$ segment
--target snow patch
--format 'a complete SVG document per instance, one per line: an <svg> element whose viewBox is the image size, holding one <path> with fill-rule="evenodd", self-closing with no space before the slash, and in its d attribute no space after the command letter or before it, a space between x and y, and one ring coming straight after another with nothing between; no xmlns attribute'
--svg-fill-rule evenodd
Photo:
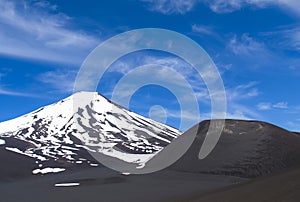
<svg viewBox="0 0 300 202"><path fill-rule="evenodd" d="M79 183L58 183L54 185L56 186L54 187L67 187L78 186L81 184Z"/></svg>
<svg viewBox="0 0 300 202"><path fill-rule="evenodd" d="M5 140L1 139L0 140L0 145L4 145L6 143Z"/></svg>
<svg viewBox="0 0 300 202"><path fill-rule="evenodd" d="M32 154L28 153L22 151L17 148L5 147L6 150L20 154L33 158L37 159L41 161L45 161L48 159L44 157L36 154Z"/></svg>
<svg viewBox="0 0 300 202"><path fill-rule="evenodd" d="M34 174L42 174L55 173L62 172L66 170L67 169L61 168L45 168L41 169L36 169L31 172Z"/></svg>

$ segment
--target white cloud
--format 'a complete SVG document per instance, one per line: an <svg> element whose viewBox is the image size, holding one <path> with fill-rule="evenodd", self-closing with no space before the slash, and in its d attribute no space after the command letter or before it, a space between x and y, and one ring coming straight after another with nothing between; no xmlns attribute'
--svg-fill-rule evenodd
<svg viewBox="0 0 300 202"><path fill-rule="evenodd" d="M11 70L10 68L1 68L0 71L0 95L14 96L25 97L36 97L35 95L28 93L26 93L8 88L12 86L3 84L2 80L6 75L7 77L8 72L12 71Z"/></svg>
<svg viewBox="0 0 300 202"><path fill-rule="evenodd" d="M235 111L231 113L227 113L226 116L227 119L231 119L246 120L250 120L254 119L252 118L247 115L245 115L245 112L237 110L235 110Z"/></svg>
<svg viewBox="0 0 300 202"><path fill-rule="evenodd" d="M270 110L272 108L272 104L268 102L261 102L263 103L258 103L257 106L258 109L261 110Z"/></svg>
<svg viewBox="0 0 300 202"><path fill-rule="evenodd" d="M300 30L298 27L297 29L291 30L290 33L290 38L292 43L290 45L295 48L295 49L300 51Z"/></svg>
<svg viewBox="0 0 300 202"><path fill-rule="evenodd" d="M276 46L281 48L282 49L293 50L300 51L300 26L299 24L293 25L295 24L287 26L281 27L280 26L279 30L270 32L264 33L267 37L272 38L280 37L279 38L276 44Z"/></svg>
<svg viewBox="0 0 300 202"><path fill-rule="evenodd" d="M250 56L263 54L264 56L268 54L267 50L264 44L261 42L256 41L255 39L251 37L247 34L243 34L241 37L237 37L236 35L230 40L228 46L232 51L233 53L237 55Z"/></svg>
<svg viewBox="0 0 300 202"><path fill-rule="evenodd" d="M257 82L253 81L248 83L240 85L239 85L233 88L226 89L227 99L228 101L232 101L234 102L240 100L247 99L258 96L259 95L259 91L258 90L255 86L257 85Z"/></svg>
<svg viewBox="0 0 300 202"><path fill-rule="evenodd" d="M186 111L182 110L183 111L177 110L173 110L170 109L166 110L168 118L169 117L176 118L180 118L189 120L194 122L195 124L200 121L199 117L198 116L197 118L197 114L190 111ZM203 121L204 118L204 114L203 116L203 118L201 114L201 117L200 117ZM186 129L188 129L187 127Z"/></svg>
<svg viewBox="0 0 300 202"><path fill-rule="evenodd" d="M280 8L293 11L295 14L299 15L300 9L300 1L296 0L205 0L204 2L209 6L211 10L217 13L226 13L235 11L247 6L254 6L257 8L264 8L272 6L276 6Z"/></svg>
<svg viewBox="0 0 300 202"><path fill-rule="evenodd" d="M76 74L78 72L74 71L62 71L56 70L58 71L49 71L38 75L36 79L41 82L45 84L49 85L50 89L52 89L58 93L69 93L73 92L73 90Z"/></svg>
<svg viewBox="0 0 300 202"><path fill-rule="evenodd" d="M252 117L259 117L259 115L244 107L235 106L230 111L226 112L225 118L228 119L235 119L246 120L250 120L254 118ZM211 119L211 113L205 113L201 114L201 120L206 120ZM216 114L215 113L215 117L218 117L222 118L224 117L221 113L220 115Z"/></svg>
<svg viewBox="0 0 300 202"><path fill-rule="evenodd" d="M280 102L272 104L271 102L262 102L257 104L257 108L260 110L264 110L279 109L288 109L288 103L286 102Z"/></svg>
<svg viewBox="0 0 300 202"><path fill-rule="evenodd" d="M4 88L0 86L0 95L14 96L25 97L36 97L35 95L27 93L24 93L12 90L4 89Z"/></svg>
<svg viewBox="0 0 300 202"><path fill-rule="evenodd" d="M200 76L193 70L194 69L181 59L176 57L168 56L161 56L157 57L152 55L143 54L145 55L134 57L134 61L126 61L126 65L117 62L109 69L112 71L116 71L125 75L129 72L130 74L130 69L141 65L150 64L154 64L163 66L168 67L174 70L182 76L192 85L194 90L194 94L198 100L199 104L204 106L199 106L200 110L204 107L206 108L211 105L211 101L210 94L208 90ZM261 116L252 109L244 105L240 104L241 101L247 101L258 96L260 91L257 88L257 82L253 81L248 83L236 86L231 88L227 88L226 90L228 105L228 111L227 118L248 119L258 118ZM151 75L151 77L166 81L170 81L175 88L180 88L180 81L168 71L146 72L142 71L144 75ZM189 112L185 110L183 114L180 113L180 110L176 111L172 110L168 110L167 113L168 117L178 118L182 117L186 120L194 121L198 120L194 113ZM133 93L131 91L127 91L131 86L123 86L125 89L119 92L119 96L128 97ZM201 119L211 119L211 114L209 113L201 113ZM181 97L182 100L189 102L189 97Z"/></svg>
<svg viewBox="0 0 300 202"><path fill-rule="evenodd" d="M126 75L130 69L128 66L134 67L134 65L139 66L145 64L155 64L168 67L176 71L182 76L192 85L194 90L194 94L198 100L198 102L207 106L211 105L211 96L207 88L199 75L196 75L197 72L193 71L192 67L179 58L166 56L164 57L157 57L149 55L143 55L143 57L134 57L136 61L132 61L126 64L128 65L117 65L117 63L112 67L111 71L117 71ZM227 118L231 118L246 119L257 118L261 116L254 111L254 110L247 107L238 103L242 101L257 97L259 95L259 91L256 86L257 82L253 81L248 83L231 88L226 88L228 112ZM180 81L176 79L176 77L171 75L169 71L161 71L155 72L151 71L149 72L142 72L146 75L150 75L153 77L160 78L160 80L170 81L173 86L177 86L177 88L180 88ZM197 118L194 113L189 112L185 110L183 114L180 114L180 111L173 111L168 110L168 117L180 118L181 117L187 120L196 120ZM128 97L133 93L130 91L126 91L126 89L130 89L130 87L124 86L125 88L118 94ZM211 119L211 114L209 113L201 113L201 119ZM189 102L189 97L181 97L182 100ZM119 67L125 67L123 68L117 68Z"/></svg>
<svg viewBox="0 0 300 202"><path fill-rule="evenodd" d="M236 10L239 10L242 6L242 1L236 0L208 0L206 2L212 11L216 12L217 13L221 13L232 12Z"/></svg>
<svg viewBox="0 0 300 202"><path fill-rule="evenodd" d="M236 101L234 102L229 102L228 105L228 111L229 115L239 115L241 117L242 114L245 118L246 119L261 119L261 115L260 114L256 112L257 111L248 105L243 104Z"/></svg>
<svg viewBox="0 0 300 202"><path fill-rule="evenodd" d="M230 88L226 88L227 106L227 116L225 117L232 119L257 119L262 117L251 107L249 107L249 104L244 104L245 101L249 103L249 100L254 99L260 94L259 90L257 88L257 82L254 81L243 84Z"/></svg>
<svg viewBox="0 0 300 202"><path fill-rule="evenodd" d="M1 28L0 39L1 43L0 50L0 54L33 59L44 60L55 62L70 63L74 64L75 63L81 62L89 51L98 44L99 40L95 37L77 29L70 28L72 19L68 16L62 13L56 12L56 6L51 4L46 1L37 1L33 2L25 1L14 1L0 0L0 30Z"/></svg>
<svg viewBox="0 0 300 202"><path fill-rule="evenodd" d="M147 2L149 6L149 10L162 13L167 15L174 14L184 14L192 10L197 2L199 0L142 0L143 2Z"/></svg>
<svg viewBox="0 0 300 202"><path fill-rule="evenodd" d="M129 57L123 60L119 60L111 66L110 65L109 71L113 72L117 72L125 75L126 74L131 70L139 66L150 64L155 65L166 67L170 68L174 70L185 78L191 83L196 84L193 86L199 86L200 83L204 84L201 80L200 75L197 75L197 73L195 69L189 64L182 59L178 57L174 56L157 56L149 54L145 54L143 53L138 55L134 55L133 57ZM159 72L161 76L165 76L165 78L169 78L168 74L164 75L163 72Z"/></svg>
<svg viewBox="0 0 300 202"><path fill-rule="evenodd" d="M286 102L279 102L273 105L274 108L283 109L287 109L288 107L288 103Z"/></svg>
<svg viewBox="0 0 300 202"><path fill-rule="evenodd" d="M244 7L248 7L250 6L259 9L275 6L288 12L292 11L294 14L299 15L300 11L300 0L141 0L149 3L149 10L162 13L167 15L174 14L184 14L192 10L198 4L204 4L208 6L213 12L218 13L228 13L236 11L241 9Z"/></svg>
<svg viewBox="0 0 300 202"><path fill-rule="evenodd" d="M193 24L192 27L192 31L198 33L208 35L215 35L215 32L213 28L214 27L202 25L197 24Z"/></svg>
<svg viewBox="0 0 300 202"><path fill-rule="evenodd" d="M53 5L48 2L49 1L41 0L43 1L38 1L34 2L34 5L38 7L48 9L54 11L56 11L58 7L56 6L58 5Z"/></svg>
<svg viewBox="0 0 300 202"><path fill-rule="evenodd" d="M187 81L194 90L194 94L199 101L208 105L210 104L210 96L206 86L201 77L195 69L190 65L183 60L178 57L172 56L154 56L150 54L143 54L132 57L129 57L129 60L124 60L118 61L112 65L108 70L112 72L117 72L125 75L135 68L144 65L148 64L156 65L169 68L173 70L183 77L185 81ZM172 82L174 86L178 86L178 88L182 87L183 83L176 77L171 77L170 72L165 69L162 69L156 72L144 72L144 75L150 75L154 77L163 81L167 81ZM204 73L206 72L202 72L204 76L209 76L214 77L210 72ZM124 92L119 93L125 95L123 96L128 96L128 93ZM188 97L184 99L189 99Z"/></svg>
<svg viewBox="0 0 300 202"><path fill-rule="evenodd" d="M300 132L300 124L299 120L295 120L297 121L287 121L287 126L288 126L290 131L296 132Z"/></svg>
<svg viewBox="0 0 300 202"><path fill-rule="evenodd" d="M263 41L259 40L256 39L250 36L246 33L245 33L240 36L240 37L236 35L232 37L229 41L227 45L227 50L234 54L236 57L236 61L238 61L243 62L245 67L256 68L262 67L265 66L270 66L282 62L280 57L277 56L276 52L272 49L269 48Z"/></svg>

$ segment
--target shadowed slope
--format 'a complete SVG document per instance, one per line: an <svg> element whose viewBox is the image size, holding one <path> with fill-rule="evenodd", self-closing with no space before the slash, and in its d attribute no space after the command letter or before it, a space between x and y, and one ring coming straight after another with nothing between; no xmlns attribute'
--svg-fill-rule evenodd
<svg viewBox="0 0 300 202"><path fill-rule="evenodd" d="M300 164L300 136L296 134L270 124L264 122L254 121L228 120L227 119L220 139L216 147L208 157L202 160L198 159L199 150L202 144L209 125L209 121L200 122L196 138L187 152L174 164L169 168L187 172L194 172L216 174L237 176L250 178L255 177L262 176L296 166ZM182 137L187 136L196 130L197 126L195 126L183 134ZM179 139L175 141L180 141L180 137Z"/></svg>
<svg viewBox="0 0 300 202"><path fill-rule="evenodd" d="M199 202L212 202L210 201L219 202L230 202L234 201L253 202L253 201L258 202L264 201L281 202L285 201L292 202L296 202L300 201L300 171L299 166L298 168L279 174L271 176L260 178L241 185L235 185L213 193L205 194L205 195L188 200L188 199L182 201Z"/></svg>

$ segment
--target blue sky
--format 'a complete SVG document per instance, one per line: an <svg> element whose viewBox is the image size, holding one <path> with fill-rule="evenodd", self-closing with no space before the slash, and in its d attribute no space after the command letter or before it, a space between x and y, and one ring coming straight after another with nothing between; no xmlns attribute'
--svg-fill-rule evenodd
<svg viewBox="0 0 300 202"><path fill-rule="evenodd" d="M134 29L145 28L160 28L173 30L189 37L202 46L214 61L221 74L227 94L227 118L253 119L267 121L288 129L300 131L300 94L298 90L300 83L300 2L296 0L154 0L139 0L119 1L107 0L99 1L93 0L77 1L71 5L69 1L14 1L0 0L0 112L0 121L11 119L27 113L40 107L55 102L72 94L76 75L82 63L89 53L102 42L117 34ZM140 65L155 64L167 66L176 70L188 80L197 94L202 119L208 118L210 111L209 95L201 78L193 78L194 73L190 66L181 59L168 53L150 50L133 53L121 58L112 65L100 82L98 91L109 98L116 82L132 69ZM174 95L167 89L154 85L142 87L132 97L130 109L146 116L151 112L151 117L162 120L167 116L167 124L177 127L180 121L180 107ZM183 113L182 118L196 121L192 111ZM166 109L154 111L159 108L154 105L160 105Z"/></svg>

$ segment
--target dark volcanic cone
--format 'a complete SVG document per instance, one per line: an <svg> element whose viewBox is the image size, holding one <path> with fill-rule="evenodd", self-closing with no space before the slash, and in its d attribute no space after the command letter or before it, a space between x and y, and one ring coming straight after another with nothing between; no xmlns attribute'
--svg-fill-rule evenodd
<svg viewBox="0 0 300 202"><path fill-rule="evenodd" d="M177 162L170 167L172 169L188 172L210 173L211 174L230 175L249 178L261 176L276 172L299 165L300 165L300 136L296 133L285 130L274 125L263 122L255 121L227 120L218 144L209 156L202 160L198 159L199 151L205 137L209 125L209 121L204 121L200 123L197 133L197 136L190 148ZM193 132L197 126L195 126L182 135L181 138Z"/></svg>

